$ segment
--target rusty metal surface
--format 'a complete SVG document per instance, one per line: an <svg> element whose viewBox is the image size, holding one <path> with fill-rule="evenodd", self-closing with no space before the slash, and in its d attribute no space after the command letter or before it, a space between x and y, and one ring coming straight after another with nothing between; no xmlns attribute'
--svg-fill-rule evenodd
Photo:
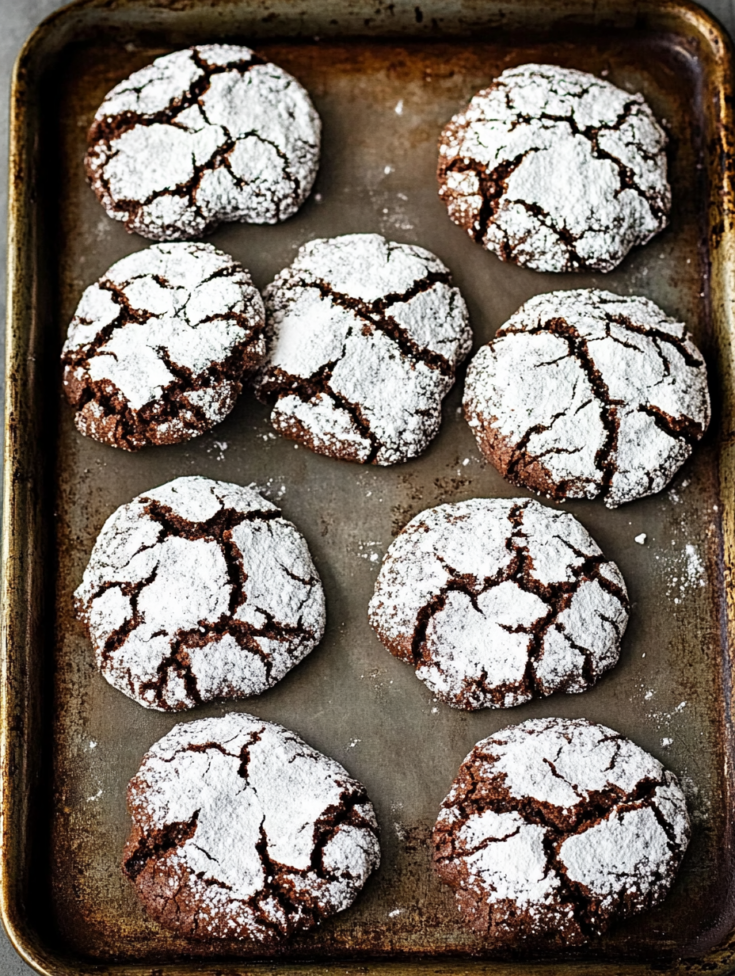
<svg viewBox="0 0 735 976"><path fill-rule="evenodd" d="M462 928L451 893L432 875L427 838L459 763L477 740L510 723L544 715L583 716L627 734L677 773L688 796L695 834L672 894L658 910L617 926L599 945L548 960L570 972L612 962L616 972L709 953L735 926L731 809L730 619L724 584L732 533L729 464L732 383L728 253L732 254L729 109L729 53L716 29L690 7L664 3L596 7L603 29L572 22L585 5L566 3L544 13L551 30L540 31L541 6L521 2L503 19L500 3L344 5L342 25L335 6L221 2L160 4L151 2L77 5L87 20L62 13L30 50L16 82L15 239L12 244L6 489L3 754L3 914L16 946L46 972L182 972L187 959L214 951L166 932L146 918L118 866L129 827L124 790L148 747L180 720L242 709L284 724L345 765L368 788L382 827L383 865L352 909L270 956L271 962L315 971L392 959L402 969L467 969L477 957L501 972L507 962ZM130 72L175 46L208 40L254 38L260 51L297 76L307 86L324 121L323 161L313 195L295 218L277 227L224 226L208 239L243 262L261 288L313 237L367 230L430 248L449 265L469 304L477 349L525 299L550 289L592 286L647 296L687 323L710 365L715 406L714 426L667 491L612 512L594 502L567 504L624 572L634 607L620 663L594 690L505 710L464 714L435 701L409 668L387 654L366 623L366 609L381 557L395 534L417 511L452 499L523 494L483 463L459 409L464 371L446 402L441 433L423 457L388 469L366 468L319 457L272 434L266 411L248 391L215 432L187 444L126 455L77 435L61 391L58 353L80 293L115 260L147 244L107 218L85 184L81 165L87 127L106 90ZM147 711L112 689L97 673L88 641L73 617L71 600L98 532L109 513L139 492L177 476L194 473L258 486L304 531L325 585L329 623L323 643L277 687L258 698L173 716ZM673 209L671 227L609 275L544 275L501 264L450 222L435 190L437 134L448 118L504 67L535 59L602 73L623 88L642 91L669 129ZM216 972L240 972L238 960L264 959L263 949L235 943L217 948ZM705 964L727 972L730 950L720 949ZM509 27L472 30L469 20L480 17ZM521 31L523 10L535 14L536 33Z"/></svg>

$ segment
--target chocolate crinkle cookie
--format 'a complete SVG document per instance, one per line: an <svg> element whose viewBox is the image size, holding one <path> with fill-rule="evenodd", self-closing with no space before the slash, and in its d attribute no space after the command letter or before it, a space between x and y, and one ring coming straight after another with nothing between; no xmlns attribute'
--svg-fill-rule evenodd
<svg viewBox="0 0 735 976"><path fill-rule="evenodd" d="M176 712L215 699L237 699L259 694L278 682L313 649L323 635L326 606L322 586L304 538L276 507L252 489L199 477L183 477L138 496L112 513L100 532L75 597L76 614L87 626L101 674L115 687L147 708Z"/></svg>
<svg viewBox="0 0 735 976"><path fill-rule="evenodd" d="M85 168L92 188L110 217L124 222L126 229L155 240L189 239L204 234L224 220L274 225L295 213L308 196L318 170L321 122L305 89L288 72L258 56L246 46L200 45L159 58L112 88L99 108L89 131Z"/></svg>
<svg viewBox="0 0 735 976"><path fill-rule="evenodd" d="M145 910L159 923L186 937L200 939L245 939L269 945L314 927L320 921L349 907L380 862L377 820L364 788L339 764L308 746L300 737L282 727L244 714L235 713L177 725L151 748L128 787L128 804L134 825L123 855L123 871L134 884Z"/></svg>
<svg viewBox="0 0 735 976"><path fill-rule="evenodd" d="M451 218L475 239L502 259L540 271L613 270L635 244L644 243L666 226L671 203L665 152L667 138L642 95L629 93L588 73L549 65L526 64L504 71L488 88L478 93L465 110L453 118L441 134L438 173L440 192Z"/></svg>
<svg viewBox="0 0 735 976"><path fill-rule="evenodd" d="M577 519L528 499L478 499L428 509L409 522L390 547L384 559L369 608L369 619L383 644L398 658L411 664L436 697L454 707L468 709L511 707L557 691L584 692L618 661L621 639L628 621L628 599L624 581L618 567L607 559Z"/></svg>
<svg viewBox="0 0 735 976"><path fill-rule="evenodd" d="M318 453L362 463L390 465L421 454L439 431L443 398L454 383L456 367L468 353L472 339L465 302L443 263L424 248L391 242L376 234L353 234L326 240L314 240L301 248L293 265L281 272L265 292L268 327L268 353L257 383L258 396L273 405L271 420L277 431Z"/></svg>
<svg viewBox="0 0 735 976"><path fill-rule="evenodd" d="M455 889L458 906L469 926L497 945L541 944L560 948L583 943L605 931L614 919L648 910L664 899L672 884L691 836L685 798L675 776L644 750L612 730L581 719L534 719L502 730L478 743L466 758L439 815L433 834L435 866L441 879Z"/></svg>
<svg viewBox="0 0 735 976"><path fill-rule="evenodd" d="M147 445L165 445L187 440L206 432L227 416L241 391L243 379L259 365L265 352L265 316L263 303L246 270L233 259L210 245L199 243L158 244L119 260L94 284L85 290L69 328L62 354L64 391L75 412L75 424L81 433L109 445L133 452Z"/></svg>
<svg viewBox="0 0 735 976"><path fill-rule="evenodd" d="M557 291L530 299L497 332L495 338L477 352L468 368L463 409L483 454L511 483L522 485L555 499L602 497L609 508L662 490L689 456L711 420L705 363L684 325L671 319L650 300L595 290Z"/></svg>

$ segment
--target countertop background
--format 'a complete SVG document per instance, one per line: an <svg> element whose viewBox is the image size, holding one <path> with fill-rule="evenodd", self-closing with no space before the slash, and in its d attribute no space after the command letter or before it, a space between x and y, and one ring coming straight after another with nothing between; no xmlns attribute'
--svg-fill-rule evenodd
<svg viewBox="0 0 735 976"><path fill-rule="evenodd" d="M8 105L10 81L14 63L21 46L33 30L45 17L66 4L57 0L0 0L0 132L0 158L3 162L0 168L0 225L5 227L7 220L7 169L8 137ZM34 971L19 958L0 926L0 976L30 976ZM735 0L699 0L702 6L716 16L729 32L731 37L735 37ZM6 283L4 271L0 275L0 332L4 344ZM4 270L6 253L5 235L0 246L0 265ZM0 405L4 400L4 373L0 372Z"/></svg>

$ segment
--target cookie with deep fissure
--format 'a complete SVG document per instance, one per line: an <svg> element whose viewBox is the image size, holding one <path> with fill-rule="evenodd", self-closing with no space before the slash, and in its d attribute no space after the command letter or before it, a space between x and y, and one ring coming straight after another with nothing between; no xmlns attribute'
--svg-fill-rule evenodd
<svg viewBox="0 0 735 976"><path fill-rule="evenodd" d="M324 240L315 240L303 246L292 265L280 273L265 292L269 349L256 388L260 397L272 405L271 421L277 431L321 454L362 463L393 464L421 454L438 432L443 398L454 384L455 370L471 348L471 336L466 305L443 262L423 248L389 241L376 234L355 234Z"/></svg>
<svg viewBox="0 0 735 976"><path fill-rule="evenodd" d="M603 933L614 920L649 910L667 897L691 837L685 798L675 775L640 747L609 728L580 719L545 718L527 721L500 731L478 743L464 761L436 822L433 837L435 867L441 879L455 890L458 907L470 927L497 946L552 946L560 948L581 944Z"/></svg>
<svg viewBox="0 0 735 976"><path fill-rule="evenodd" d="M221 222L236 221L272 225L293 215L308 196L318 170L321 122L305 88L287 72L240 45L200 45L165 55L122 81L108 93L96 114L89 132L85 167L91 187L110 217L122 221L127 229L154 240L180 240L202 236Z"/></svg>
<svg viewBox="0 0 735 976"><path fill-rule="evenodd" d="M230 413L246 379L260 363L265 351L265 318L263 302L247 271L234 259L210 245L198 243L157 244L118 260L98 281L85 290L69 328L62 354L64 390L75 412L74 418L78 431L108 445L134 451L148 445L164 445L184 441L210 430Z"/></svg>
<svg viewBox="0 0 735 976"><path fill-rule="evenodd" d="M438 173L440 194L453 221L501 259L540 271L613 270L634 245L645 243L667 225L671 200L665 151L667 138L642 94L632 94L586 72L550 65L528 64L505 70L445 127L440 139Z"/></svg>
<svg viewBox="0 0 735 976"><path fill-rule="evenodd" d="M628 621L628 597L620 569L606 558L582 525L572 516L527 499L474 499L429 509L412 519L390 546L382 564L369 609L370 621L384 645L398 658L412 665L436 697L454 707L468 709L510 707L560 691L575 693L585 691L618 662L621 640Z"/></svg>
<svg viewBox="0 0 735 976"><path fill-rule="evenodd" d="M685 325L671 319L650 300L591 289L554 292L537 296L524 304L475 355L467 371L463 410L483 454L506 479L555 499L601 497L610 508L662 490L681 467L707 429L711 415L706 366Z"/></svg>
<svg viewBox="0 0 735 976"><path fill-rule="evenodd" d="M341 765L307 745L299 736L280 726L243 714L234 713L178 725L150 748L127 791L133 827L123 855L123 871L132 882L147 913L164 926L184 936L197 939L245 939L273 946L350 906L380 861L377 820L364 788Z"/></svg>
<svg viewBox="0 0 735 976"><path fill-rule="evenodd" d="M315 647L322 637L325 623L325 602L321 582L302 534L272 504L252 489L199 477L183 477L142 494L113 513L102 528L75 596L77 615L86 624L100 671L113 686L146 707L173 712L216 699L238 699L260 694L278 682Z"/></svg>

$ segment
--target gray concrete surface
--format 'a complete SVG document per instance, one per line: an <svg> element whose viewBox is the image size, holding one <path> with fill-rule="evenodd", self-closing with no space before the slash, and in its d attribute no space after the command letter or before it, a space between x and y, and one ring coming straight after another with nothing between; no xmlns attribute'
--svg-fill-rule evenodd
<svg viewBox="0 0 735 976"><path fill-rule="evenodd" d="M6 163L8 147L8 94L12 70L15 59L23 43L35 27L49 14L65 4L59 0L0 0L0 158L3 162L0 166L0 226L5 227L7 218L7 170ZM34 971L26 965L16 953L0 926L0 976L30 976ZM717 16L731 35L735 37L735 0L701 0L701 5ZM0 329L4 340L6 282L4 272L6 250L4 234L0 250L0 266L3 270L0 276ZM0 372L0 404L4 398L4 377Z"/></svg>

